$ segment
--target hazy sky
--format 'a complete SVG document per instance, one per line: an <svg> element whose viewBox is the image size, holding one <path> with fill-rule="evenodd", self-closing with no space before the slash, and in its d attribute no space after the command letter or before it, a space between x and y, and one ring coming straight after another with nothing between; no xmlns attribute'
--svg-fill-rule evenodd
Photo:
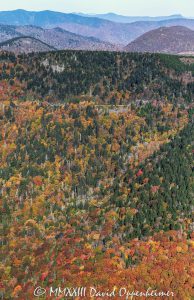
<svg viewBox="0 0 194 300"><path fill-rule="evenodd" d="M46 10L44 9L66 12L86 12L95 13L114 12L126 15L148 15L153 16L160 15L168 15L173 14L180 13L186 16L194 16L194 0L0 0L0 10L9 10L21 8L29 10Z"/></svg>

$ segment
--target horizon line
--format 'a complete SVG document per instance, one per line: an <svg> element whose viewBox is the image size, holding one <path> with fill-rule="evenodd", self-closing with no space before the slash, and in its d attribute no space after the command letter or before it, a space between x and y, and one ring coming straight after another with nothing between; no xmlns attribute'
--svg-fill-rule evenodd
<svg viewBox="0 0 194 300"><path fill-rule="evenodd" d="M18 9L2 10L0 8L0 12L12 12L17 11L36 12L47 12L45 11L52 12L68 14L78 14L78 15L82 14L87 16L91 16L106 15L111 14L126 17L138 17L156 18L169 17L176 16L180 16L184 18L194 18L194 17L190 16L186 16L179 12L171 13L173 14L161 15L126 15L122 14L112 11L108 11L100 13L85 12L81 11L77 12L73 11L72 12L68 12L56 10L47 9L37 10L30 10L22 8L16 8Z"/></svg>

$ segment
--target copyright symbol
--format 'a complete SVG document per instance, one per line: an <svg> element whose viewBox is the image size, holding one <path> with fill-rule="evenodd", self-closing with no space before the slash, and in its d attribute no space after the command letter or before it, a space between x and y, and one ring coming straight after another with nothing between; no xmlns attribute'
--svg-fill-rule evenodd
<svg viewBox="0 0 194 300"><path fill-rule="evenodd" d="M45 294L46 293L46 289L43 288L39 286L40 287L35 288L34 292L34 296L37 297L39 297Z"/></svg>

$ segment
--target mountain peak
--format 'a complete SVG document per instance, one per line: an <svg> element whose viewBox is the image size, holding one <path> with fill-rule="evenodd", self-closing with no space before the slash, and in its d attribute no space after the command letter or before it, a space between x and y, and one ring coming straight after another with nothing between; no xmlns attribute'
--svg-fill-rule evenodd
<svg viewBox="0 0 194 300"><path fill-rule="evenodd" d="M170 27L161 27L157 29L152 30L144 34L128 45L125 49L129 52L150 52L178 54L181 53L189 53L194 52L194 31L186 27L182 26L174 26Z"/></svg>

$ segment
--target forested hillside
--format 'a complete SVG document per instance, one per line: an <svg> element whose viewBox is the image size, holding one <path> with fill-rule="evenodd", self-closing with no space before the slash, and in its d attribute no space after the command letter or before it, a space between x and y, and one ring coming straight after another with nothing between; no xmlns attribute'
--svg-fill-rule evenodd
<svg viewBox="0 0 194 300"><path fill-rule="evenodd" d="M69 101L71 97L82 96L95 97L99 103L120 104L128 104L130 99L149 100L151 99L160 100L168 96L168 101L173 102L188 102L193 99L194 89L194 79L193 75L194 69L194 65L184 64L177 56L150 54L137 54L102 52L66 51L24 55L7 57L8 54L1 55L1 79L11 80L11 83L18 81L24 85L25 89L25 94L30 92L32 96L47 97L53 102L58 100L65 101Z"/></svg>
<svg viewBox="0 0 194 300"><path fill-rule="evenodd" d="M130 291L137 290L145 292L150 286L153 290L172 292L175 294L174 299L192 299L193 277L191 267L193 256L194 158L194 125L193 88L193 63L187 63L185 59L173 56L77 52L48 53L17 56L6 53L1 54L0 135L0 203L2 228L1 243L2 248L0 270L2 299L33 299L34 287L39 286L46 288L50 286L95 286L104 290L126 286Z"/></svg>

